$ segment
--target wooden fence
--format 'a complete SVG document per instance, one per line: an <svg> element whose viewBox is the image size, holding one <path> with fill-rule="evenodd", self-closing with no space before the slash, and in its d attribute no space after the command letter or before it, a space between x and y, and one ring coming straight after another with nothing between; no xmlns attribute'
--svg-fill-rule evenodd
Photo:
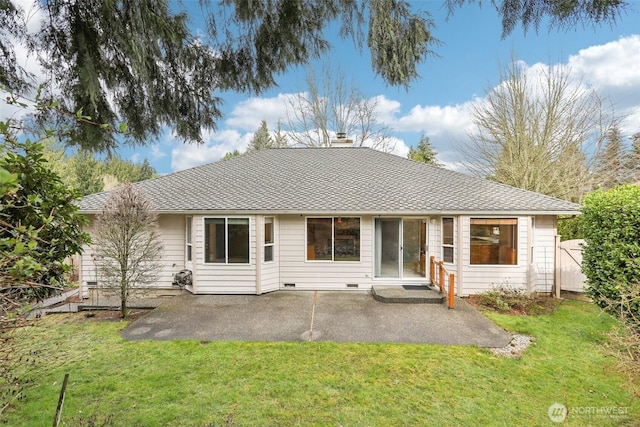
<svg viewBox="0 0 640 427"><path fill-rule="evenodd" d="M558 242L556 256L556 284L561 285L556 287L556 296L559 296L559 291L567 291L575 293L583 293L586 280L585 276L582 272L581 266L582 260L582 245L585 240L570 240L568 241Z"/></svg>

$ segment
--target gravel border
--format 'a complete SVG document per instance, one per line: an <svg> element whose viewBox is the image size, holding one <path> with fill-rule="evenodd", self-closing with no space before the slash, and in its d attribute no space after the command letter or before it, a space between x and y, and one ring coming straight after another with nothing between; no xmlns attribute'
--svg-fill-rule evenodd
<svg viewBox="0 0 640 427"><path fill-rule="evenodd" d="M512 339L509 344L504 347L500 348L492 348L491 351L494 355L503 357L512 358L516 358L520 357L522 352L530 346L535 341L534 337L518 334L513 334Z"/></svg>

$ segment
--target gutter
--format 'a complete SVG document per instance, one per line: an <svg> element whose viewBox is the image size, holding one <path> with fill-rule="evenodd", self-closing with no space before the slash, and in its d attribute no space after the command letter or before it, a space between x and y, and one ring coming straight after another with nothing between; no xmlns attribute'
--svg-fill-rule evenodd
<svg viewBox="0 0 640 427"><path fill-rule="evenodd" d="M581 215L581 210L552 210L534 211L514 210L506 211L502 210L498 211L484 210L473 211L471 210L435 210L413 211L363 211L341 210L326 210L320 209L318 210L156 210L155 213L160 214L193 215L301 215L305 216L312 215L369 216L389 217L410 216L450 216L469 215L492 216L564 215ZM81 210L77 212L84 215L99 214L101 210Z"/></svg>

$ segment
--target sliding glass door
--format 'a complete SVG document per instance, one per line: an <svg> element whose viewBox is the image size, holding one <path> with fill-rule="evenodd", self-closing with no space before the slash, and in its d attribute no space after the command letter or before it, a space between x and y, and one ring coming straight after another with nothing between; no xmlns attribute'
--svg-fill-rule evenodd
<svg viewBox="0 0 640 427"><path fill-rule="evenodd" d="M396 218L375 218L375 277L388 278L426 278L426 219Z"/></svg>

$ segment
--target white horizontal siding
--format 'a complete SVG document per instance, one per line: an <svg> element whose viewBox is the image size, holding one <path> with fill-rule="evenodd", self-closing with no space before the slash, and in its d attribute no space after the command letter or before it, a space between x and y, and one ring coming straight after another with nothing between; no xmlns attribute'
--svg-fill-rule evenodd
<svg viewBox="0 0 640 427"><path fill-rule="evenodd" d="M296 284L295 289L329 290L336 289L346 289L348 284L358 284L358 289L370 289L373 283L372 279L373 263L372 252L373 223L370 216L360 218L360 262L306 261L306 222L304 216L296 215L288 215L279 217L280 233L279 257L281 287L285 284Z"/></svg>
<svg viewBox="0 0 640 427"><path fill-rule="evenodd" d="M543 292L551 292L554 281L555 241L556 229L556 221L555 217L549 216L536 216L534 219L532 246L531 279L532 291Z"/></svg>
<svg viewBox="0 0 640 427"><path fill-rule="evenodd" d="M278 217L274 217L273 229L274 237L273 256L273 260L268 262L264 262L264 246L261 252L261 292L269 292L277 290L280 288L280 277L279 270L280 272L279 262L280 258L279 251L280 247L279 228L279 221ZM264 234L261 234L262 241L261 244L264 244Z"/></svg>
<svg viewBox="0 0 640 427"><path fill-rule="evenodd" d="M517 217L518 221L518 239L517 254L518 264L513 266L509 265L471 265L470 260L470 216L460 216L458 222L463 244L461 252L462 260L461 274L462 276L461 291L460 295L469 295L483 292L497 286L507 286L527 289L528 277L528 231L529 217Z"/></svg>
<svg viewBox="0 0 640 427"><path fill-rule="evenodd" d="M80 296L83 298L88 298L89 296L88 282L98 282L95 261L95 247L91 244L84 244L81 256L81 267L79 271L79 279ZM89 222L82 230L89 234L92 235L93 231L93 223L95 216L93 215L86 215Z"/></svg>
<svg viewBox="0 0 640 427"><path fill-rule="evenodd" d="M280 278L278 265L274 262L269 262L271 263L266 263L262 266L261 279L262 284L261 288L263 293L278 290L280 287Z"/></svg>
<svg viewBox="0 0 640 427"><path fill-rule="evenodd" d="M374 247L374 222L371 216L361 216L361 235L360 262L306 261L306 223L304 215L287 215L276 217L274 225L274 261L265 262L256 258L256 238L261 238L262 233L256 237L257 218L263 227L261 217L249 216L235 216L250 219L250 264L204 264L204 218L213 216L195 215L193 219L193 292L201 294L252 294L257 292L256 262L260 262L261 291L266 292L282 288L287 284L296 284L295 289L331 290L346 289L348 284L357 284L359 289L370 289L373 284L407 284L401 279L373 279ZM531 229L529 217L518 217L518 266L484 265L470 265L470 216L454 217L455 265L445 265L449 273L456 273L460 296L486 291L493 286L506 285L527 288L528 282L534 290L548 291L553 279L554 254L555 218L551 216L537 216ZM175 273L185 267L185 215L161 215L159 221L164 247L158 287L170 287ZM428 223L427 271L431 255L438 260L442 260L441 233L441 217L431 217ZM92 257L96 250L90 245L85 245L81 260L80 279L83 295L87 296L86 289L87 282L96 281L95 263ZM91 233L91 223L84 229Z"/></svg>
<svg viewBox="0 0 640 427"><path fill-rule="evenodd" d="M430 220L428 241L427 266L427 277L429 277L428 267L429 267L430 256L434 256L436 261L440 261L443 260L442 238L442 217L431 217ZM458 248L457 250L459 226L458 225L458 218L456 217L447 216L446 218L453 218L454 226L454 263L445 263L445 267L449 273L457 273L458 257Z"/></svg>
<svg viewBox="0 0 640 427"><path fill-rule="evenodd" d="M158 223L160 228L163 247L163 254L160 262L162 266L157 283L157 287L166 288L171 287L175 273L185 268L184 264L185 256L185 220L183 215L160 215Z"/></svg>
<svg viewBox="0 0 640 427"><path fill-rule="evenodd" d="M184 268L184 218L180 215L161 215L158 219L159 232L163 248L161 258L157 260L162 267L158 273L158 280L150 287L157 288L169 288L172 286L173 276L176 272ZM95 245L84 245L83 250L81 263L82 263L79 279L81 290L81 294L83 298L89 297L88 290L88 284L91 282L96 282L98 286L102 285L98 271L97 271L95 259L96 249ZM83 230L90 234L93 234L93 222L96 216L88 215L89 223Z"/></svg>
<svg viewBox="0 0 640 427"><path fill-rule="evenodd" d="M249 228L250 232L249 241L249 264L216 264L204 262L204 219L219 217L214 215L207 216L194 216L192 225L194 229L193 250L193 261L195 273L194 277L193 292L199 294L256 294L256 259L255 236L256 216L229 216L225 218L249 218Z"/></svg>

